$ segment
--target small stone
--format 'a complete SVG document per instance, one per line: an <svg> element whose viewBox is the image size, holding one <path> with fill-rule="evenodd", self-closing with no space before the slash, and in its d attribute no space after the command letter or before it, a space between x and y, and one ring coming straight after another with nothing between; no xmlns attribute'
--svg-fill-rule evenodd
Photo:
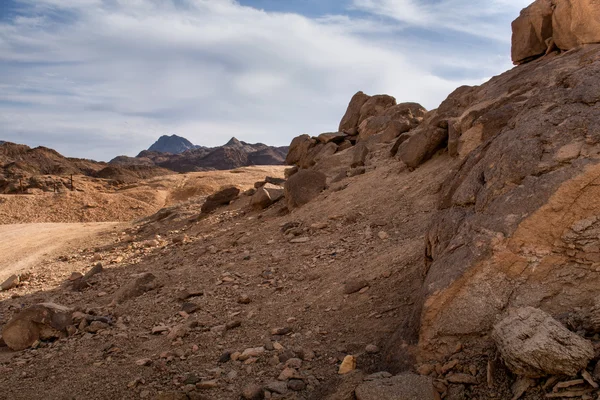
<svg viewBox="0 0 600 400"><path fill-rule="evenodd" d="M378 234L378 236L381 240L385 240L389 239L389 235L384 231L380 231Z"/></svg>
<svg viewBox="0 0 600 400"><path fill-rule="evenodd" d="M302 360L298 358L292 358L288 360L287 360L285 364L286 367L296 369L300 369L302 365Z"/></svg>
<svg viewBox="0 0 600 400"><path fill-rule="evenodd" d="M234 320L236 321L232 321L226 324L226 330L229 330L237 328L241 326L242 324L243 323L239 320Z"/></svg>
<svg viewBox="0 0 600 400"><path fill-rule="evenodd" d="M264 391L262 387L258 385L254 384L250 384L250 385L245 386L242 392L242 397L246 400L260 400L264 399Z"/></svg>
<svg viewBox="0 0 600 400"><path fill-rule="evenodd" d="M164 325L160 325L152 328L151 333L154 334L160 334L160 333L168 331L170 329L166 326Z"/></svg>
<svg viewBox="0 0 600 400"><path fill-rule="evenodd" d="M295 376L296 376L296 370L291 368L285 368L280 374L277 379L280 381L285 381Z"/></svg>
<svg viewBox="0 0 600 400"><path fill-rule="evenodd" d="M240 352L235 352L230 355L230 359L233 361L238 361L242 353Z"/></svg>
<svg viewBox="0 0 600 400"><path fill-rule="evenodd" d="M149 358L142 358L144 359L140 359L135 362L137 366L148 366L152 364L152 360Z"/></svg>
<svg viewBox="0 0 600 400"><path fill-rule="evenodd" d="M257 358L265 352L265 351L264 347L259 347L257 348L248 348L244 350L238 358L240 361L244 361L252 357ZM233 360L233 356L232 354L232 358Z"/></svg>
<svg viewBox="0 0 600 400"><path fill-rule="evenodd" d="M346 374L356 369L356 357L355 357L351 355L347 355L340 366L338 372L341 375Z"/></svg>
<svg viewBox="0 0 600 400"><path fill-rule="evenodd" d="M278 342L274 342L273 344L273 348L278 351L280 351L284 350L284 346L282 345Z"/></svg>
<svg viewBox="0 0 600 400"><path fill-rule="evenodd" d="M108 324L100 321L92 321L88 327L85 330L91 333L96 333L101 330L110 328Z"/></svg>
<svg viewBox="0 0 600 400"><path fill-rule="evenodd" d="M376 345L370 344L365 347L365 351L369 354L375 354L379 352L379 348Z"/></svg>
<svg viewBox="0 0 600 400"><path fill-rule="evenodd" d="M231 358L232 352L230 351L225 351L220 357L218 361L220 363L224 363L228 362Z"/></svg>
<svg viewBox="0 0 600 400"><path fill-rule="evenodd" d="M344 294L352 294L358 292L362 289L368 286L368 282L365 280L359 279L355 279L353 280L349 280L344 286Z"/></svg>
<svg viewBox="0 0 600 400"><path fill-rule="evenodd" d="M242 294L238 299L238 303L241 304L250 304L251 302L251 301L250 297L246 294Z"/></svg>
<svg viewBox="0 0 600 400"><path fill-rule="evenodd" d="M182 305L181 310L188 314L191 314L197 311L199 307L198 306L197 304L189 302L184 302Z"/></svg>
<svg viewBox="0 0 600 400"><path fill-rule="evenodd" d="M189 332L189 328L187 324L181 324L172 328L167 336L168 339L173 340L174 340L185 337Z"/></svg>
<svg viewBox="0 0 600 400"><path fill-rule="evenodd" d="M218 384L216 380L210 380L206 381L202 381L198 383L196 383L196 388L202 390L213 389L218 387Z"/></svg>
<svg viewBox="0 0 600 400"><path fill-rule="evenodd" d="M366 378L363 379L366 381L372 381L376 380L385 379L392 377L392 374L388 372L384 371L380 372L379 372L368 375Z"/></svg>
<svg viewBox="0 0 600 400"><path fill-rule="evenodd" d="M268 383L265 387L265 389L271 392L279 394L283 394L287 393L287 385L285 382L277 381L273 381Z"/></svg>
<svg viewBox="0 0 600 400"><path fill-rule="evenodd" d="M306 387L306 385L303 380L297 379L290 379L287 384L288 388L294 391L301 391L305 389Z"/></svg>
<svg viewBox="0 0 600 400"><path fill-rule="evenodd" d="M281 336L286 335L292 332L294 330L290 327L283 327L279 328L273 328L271 331L271 335L277 336Z"/></svg>
<svg viewBox="0 0 600 400"><path fill-rule="evenodd" d="M20 278L16 275L12 275L1 284L0 283L0 288L2 291L6 291L11 289L17 287L20 281Z"/></svg>
<svg viewBox="0 0 600 400"><path fill-rule="evenodd" d="M468 384L473 385L478 383L477 379L473 376L468 374L458 373L452 373L448 375L447 374L446 378L450 383L463 384Z"/></svg>

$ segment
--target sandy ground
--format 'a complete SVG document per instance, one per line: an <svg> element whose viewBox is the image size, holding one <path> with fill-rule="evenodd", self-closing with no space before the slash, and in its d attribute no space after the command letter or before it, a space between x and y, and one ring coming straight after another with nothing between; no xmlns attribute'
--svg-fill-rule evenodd
<svg viewBox="0 0 600 400"><path fill-rule="evenodd" d="M71 252L88 245L101 234L110 232L122 225L118 223L45 223L41 224L26 224L0 225L0 254L4 255L0 260L0 282L11 275L32 269L44 259L58 256L62 252Z"/></svg>

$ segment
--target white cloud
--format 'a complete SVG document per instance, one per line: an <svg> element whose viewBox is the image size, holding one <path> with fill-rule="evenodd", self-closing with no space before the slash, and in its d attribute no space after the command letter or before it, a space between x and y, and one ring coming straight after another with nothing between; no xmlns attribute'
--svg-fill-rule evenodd
<svg viewBox="0 0 600 400"><path fill-rule="evenodd" d="M405 26L377 19L376 15L388 13L409 26L426 26L436 22L444 12L410 0L355 0L355 6L371 13L360 18L336 15L312 19L289 13L270 13L242 6L231 0L188 0L184 1L120 0L105 3L99 0L20 0L36 9L30 15L0 24L0 140L18 140L27 144L45 144L69 155L107 159L119 153L136 154L161 134L176 133L202 145L220 145L234 135L243 140L284 145L301 132L314 134L335 129L352 94L357 91L392 94L400 101L417 101L432 109L454 88L465 83L474 83L509 66L509 59L494 50L482 53L468 47L454 46L409 34ZM474 7L485 15L494 16L494 10L502 4L516 8L516 2L497 0L488 5ZM446 30L461 22L458 10L453 10ZM440 7L466 5L466 1L442 0ZM453 70L467 72L454 79L447 78Z"/></svg>

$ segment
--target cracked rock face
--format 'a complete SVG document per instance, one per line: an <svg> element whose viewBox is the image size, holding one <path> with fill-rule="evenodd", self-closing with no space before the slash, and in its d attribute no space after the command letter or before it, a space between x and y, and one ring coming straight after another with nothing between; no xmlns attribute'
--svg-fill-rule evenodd
<svg viewBox="0 0 600 400"><path fill-rule="evenodd" d="M440 190L439 210L426 237L426 258L427 272L424 284L422 310L417 314L421 349L427 357L445 356L459 343L490 331L499 315L508 307L534 306L556 315L589 305L599 286L600 239L597 234L600 205L600 109L597 105L600 95L594 82L600 81L600 45L588 45L560 55L551 55L511 70L478 87L458 89L412 133L412 137L398 147L401 158L409 145L421 155L432 153L419 148L428 145L426 140L412 140L416 135L443 130L447 119L447 141L438 140L438 150L446 146L450 154L462 161ZM422 157L411 166L418 168L428 157Z"/></svg>

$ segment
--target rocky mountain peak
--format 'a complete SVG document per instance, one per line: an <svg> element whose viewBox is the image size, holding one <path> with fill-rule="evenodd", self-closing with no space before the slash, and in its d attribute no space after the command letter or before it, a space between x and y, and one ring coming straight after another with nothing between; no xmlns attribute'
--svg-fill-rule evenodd
<svg viewBox="0 0 600 400"><path fill-rule="evenodd" d="M233 137L223 146L234 147L239 147L243 146L242 142L237 139L238 138Z"/></svg>
<svg viewBox="0 0 600 400"><path fill-rule="evenodd" d="M197 147L185 138L184 138L174 134L170 136L166 135L161 136L148 150L153 152L164 153L179 154Z"/></svg>

